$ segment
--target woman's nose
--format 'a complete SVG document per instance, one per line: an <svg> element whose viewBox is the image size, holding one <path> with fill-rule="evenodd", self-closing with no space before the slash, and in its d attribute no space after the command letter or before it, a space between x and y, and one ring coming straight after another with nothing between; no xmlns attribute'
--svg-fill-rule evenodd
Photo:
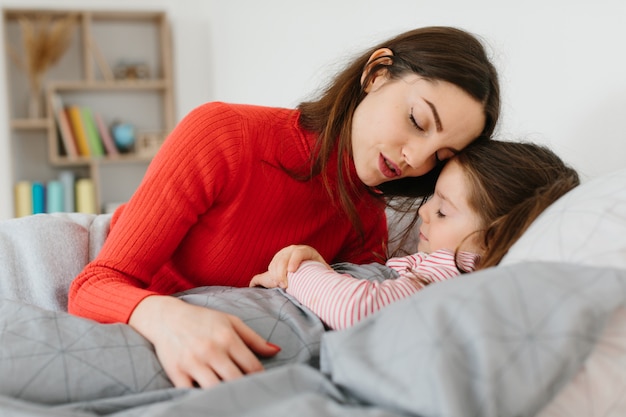
<svg viewBox="0 0 626 417"><path fill-rule="evenodd" d="M436 151L430 150L423 146L415 146L407 146L403 148L403 156L408 166L411 176L420 176L425 174L432 170L437 165L437 160Z"/></svg>

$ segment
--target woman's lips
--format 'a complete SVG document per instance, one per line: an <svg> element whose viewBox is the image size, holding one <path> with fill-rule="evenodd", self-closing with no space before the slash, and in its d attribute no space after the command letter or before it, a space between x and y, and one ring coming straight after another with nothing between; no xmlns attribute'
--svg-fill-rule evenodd
<svg viewBox="0 0 626 417"><path fill-rule="evenodd" d="M398 166L391 161L387 159L380 153L379 160L379 169L384 176L388 178L393 178L401 176L401 171Z"/></svg>

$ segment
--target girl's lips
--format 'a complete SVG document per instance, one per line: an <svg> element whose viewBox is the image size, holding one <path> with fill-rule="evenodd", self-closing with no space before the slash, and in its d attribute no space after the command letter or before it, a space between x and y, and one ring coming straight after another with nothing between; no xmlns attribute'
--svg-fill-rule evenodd
<svg viewBox="0 0 626 417"><path fill-rule="evenodd" d="M387 159L381 154L379 156L379 169L384 176L388 178L393 178L401 176L401 171L398 166L391 161Z"/></svg>
<svg viewBox="0 0 626 417"><path fill-rule="evenodd" d="M419 241L423 241L427 242L428 240L425 235L421 232L419 232Z"/></svg>

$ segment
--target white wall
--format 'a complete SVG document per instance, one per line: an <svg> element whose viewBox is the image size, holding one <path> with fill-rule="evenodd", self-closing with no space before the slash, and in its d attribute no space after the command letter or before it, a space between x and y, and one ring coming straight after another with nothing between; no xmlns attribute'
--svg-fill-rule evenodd
<svg viewBox="0 0 626 417"><path fill-rule="evenodd" d="M178 118L202 102L216 100L291 107L314 93L341 64L366 47L400 31L427 25L449 25L462 27L484 37L500 71L503 94L503 114L500 132L502 138L527 139L547 144L578 169L585 179L626 166L626 58L626 3L622 0L538 0L516 1L494 0L388 0L384 2L367 0L81 0L0 0L1 7L85 8L98 9L162 9L170 13L173 29ZM0 99L0 218L8 218L11 209L12 180L9 176L8 126L6 100ZM0 57L0 79L5 80L5 66L3 53Z"/></svg>

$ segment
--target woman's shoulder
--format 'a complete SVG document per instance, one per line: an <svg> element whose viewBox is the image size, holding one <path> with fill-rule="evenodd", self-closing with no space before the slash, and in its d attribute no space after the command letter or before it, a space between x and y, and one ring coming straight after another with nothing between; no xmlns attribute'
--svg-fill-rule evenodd
<svg viewBox="0 0 626 417"><path fill-rule="evenodd" d="M299 134L294 129L294 120L297 125L297 110L282 108L220 102L207 102L192 109L177 125L171 135L179 145L192 146L203 146L210 142L214 146L232 147L236 142L244 146L254 137L257 144L261 144L266 140L282 135L276 132L285 132L289 135Z"/></svg>
<svg viewBox="0 0 626 417"><path fill-rule="evenodd" d="M225 119L232 118L237 118L243 121L254 122L263 122L280 123L281 120L293 120L298 118L299 111L294 109L247 104L231 103L219 101L214 101L205 103L192 110L191 114L197 114L212 118L221 117Z"/></svg>

